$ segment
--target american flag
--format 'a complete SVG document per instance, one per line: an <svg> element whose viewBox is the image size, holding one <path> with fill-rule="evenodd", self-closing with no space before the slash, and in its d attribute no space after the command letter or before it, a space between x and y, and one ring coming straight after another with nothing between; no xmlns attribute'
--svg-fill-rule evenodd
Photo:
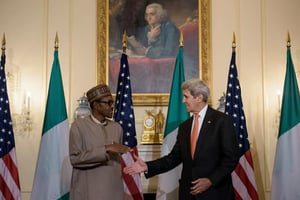
<svg viewBox="0 0 300 200"><path fill-rule="evenodd" d="M120 69L117 88L115 109L114 118L116 122L119 122L123 129L123 144L129 146L133 151L129 153L122 155L122 169L128 165L133 164L134 160L133 154L138 155L137 149L137 145L135 124L134 109L133 111L132 97L129 68L128 62L127 55L123 53L121 57ZM130 175L123 173L123 180L125 193L131 197L131 199L138 200L142 200L143 198L142 189L141 178L139 174L135 175Z"/></svg>
<svg viewBox="0 0 300 200"><path fill-rule="evenodd" d="M240 86L238 76L235 58L236 57L235 48L233 48L231 60L229 69L227 86L226 99L225 113L229 115L233 116L234 120L240 152L240 157L239 162L232 175L233 187L234 185L235 199L238 200L242 199L245 200L259 200L258 196L255 177L252 158L250 150L250 145L248 140L248 136L245 117L244 113Z"/></svg>
<svg viewBox="0 0 300 200"><path fill-rule="evenodd" d="M20 200L20 186L18 173L14 136L11 117L8 97L5 70L5 60L6 58L3 52L1 57L0 76L0 130L1 128L0 135L0 199L13 200Z"/></svg>

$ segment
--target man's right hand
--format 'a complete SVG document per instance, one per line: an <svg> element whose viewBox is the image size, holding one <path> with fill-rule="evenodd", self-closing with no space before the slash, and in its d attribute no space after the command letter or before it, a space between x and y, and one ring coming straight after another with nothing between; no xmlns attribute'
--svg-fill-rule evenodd
<svg viewBox="0 0 300 200"><path fill-rule="evenodd" d="M161 25L157 25L156 27L151 28L149 32L147 34L148 41L151 43L157 40L157 38L160 34L161 31L160 28Z"/></svg>
<svg viewBox="0 0 300 200"><path fill-rule="evenodd" d="M141 159L135 155L134 156L134 157L136 160L133 164L128 166L123 169L123 171L126 175L127 174L131 175L143 172L148 170L148 168L145 162Z"/></svg>

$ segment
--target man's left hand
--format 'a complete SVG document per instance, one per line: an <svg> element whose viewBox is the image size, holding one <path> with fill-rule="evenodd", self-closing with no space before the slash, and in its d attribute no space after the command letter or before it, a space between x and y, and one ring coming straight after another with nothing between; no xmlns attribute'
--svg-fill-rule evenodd
<svg viewBox="0 0 300 200"><path fill-rule="evenodd" d="M196 195L201 193L205 191L212 185L211 181L207 178L200 178L192 182L193 186L191 188L191 193L192 195Z"/></svg>

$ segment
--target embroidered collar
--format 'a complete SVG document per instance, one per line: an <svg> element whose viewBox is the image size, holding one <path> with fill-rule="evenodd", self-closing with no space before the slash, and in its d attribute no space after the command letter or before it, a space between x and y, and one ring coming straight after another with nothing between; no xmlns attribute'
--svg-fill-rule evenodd
<svg viewBox="0 0 300 200"><path fill-rule="evenodd" d="M93 121L97 124L104 126L108 125L107 124L107 120L104 120L104 122L101 122L91 114L90 116L91 116L92 121Z"/></svg>

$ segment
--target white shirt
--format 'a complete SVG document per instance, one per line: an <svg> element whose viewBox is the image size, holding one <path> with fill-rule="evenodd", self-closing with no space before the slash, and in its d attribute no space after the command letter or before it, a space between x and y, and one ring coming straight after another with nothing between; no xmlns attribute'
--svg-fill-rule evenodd
<svg viewBox="0 0 300 200"><path fill-rule="evenodd" d="M201 116L197 119L199 120L198 123L199 124L197 133L199 134L200 131L202 126L203 120L206 114L208 107L208 105L207 105L197 114ZM194 120L192 126L193 127L194 127ZM191 135L192 133L193 128L191 130ZM194 115L195 117L195 114Z"/></svg>

